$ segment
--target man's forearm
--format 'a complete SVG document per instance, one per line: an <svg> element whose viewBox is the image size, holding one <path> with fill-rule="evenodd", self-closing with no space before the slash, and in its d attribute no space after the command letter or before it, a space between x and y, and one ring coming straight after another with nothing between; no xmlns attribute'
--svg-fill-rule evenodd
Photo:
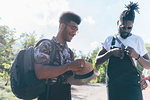
<svg viewBox="0 0 150 100"><path fill-rule="evenodd" d="M97 56L96 59L95 65L98 66L102 64L107 60L111 57L109 56L112 56L112 52L108 51L110 52L107 52L104 54Z"/></svg>
<svg viewBox="0 0 150 100"><path fill-rule="evenodd" d="M39 64L35 64L35 72L38 79L42 79L53 78L58 76L69 70L68 66L67 68L67 63L66 65L58 66L51 66Z"/></svg>
<svg viewBox="0 0 150 100"><path fill-rule="evenodd" d="M138 60L139 64L144 68L146 69L150 69L150 59L146 59L142 57L141 56Z"/></svg>

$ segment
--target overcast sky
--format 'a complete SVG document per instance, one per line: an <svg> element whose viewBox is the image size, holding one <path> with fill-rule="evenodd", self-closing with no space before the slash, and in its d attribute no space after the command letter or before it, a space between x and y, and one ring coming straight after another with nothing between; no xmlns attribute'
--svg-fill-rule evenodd
<svg viewBox="0 0 150 100"><path fill-rule="evenodd" d="M19 36L21 33L25 32L29 33L30 32L35 32L37 37L38 36L43 35L42 39L43 38L52 38L52 36L56 36L56 35L58 31L58 24L59 26L58 19L62 12L67 11L72 11L76 13L81 16L82 20L81 24L79 26L79 34L76 35L73 39L71 43L68 43L71 49L73 49L73 48L78 51L80 50L81 51L85 54L92 51L93 50L97 47L100 46L101 42L103 42L107 36L112 35L117 33L117 21L121 12L126 9L125 8L124 4L129 4L129 0L0 0L0 25L6 25L10 27L11 29L15 28L17 33L16 32L16 36ZM150 9L149 3L150 5L150 0L133 0L131 1L136 2L138 1L140 14L136 14L135 20L134 27L132 31L133 34L136 34L142 37L145 43L150 43L150 13L149 9Z"/></svg>

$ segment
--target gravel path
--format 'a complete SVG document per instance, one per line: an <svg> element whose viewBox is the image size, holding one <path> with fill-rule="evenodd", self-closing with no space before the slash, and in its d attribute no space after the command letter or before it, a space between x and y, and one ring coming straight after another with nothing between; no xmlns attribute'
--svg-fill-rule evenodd
<svg viewBox="0 0 150 100"><path fill-rule="evenodd" d="M107 93L106 86L105 84L101 84L97 83L98 84L89 84L81 86L77 86L73 85L72 88L72 100L107 100ZM149 86L147 86L149 87L145 89L147 90L143 90L143 100L150 100L150 82L147 82Z"/></svg>
<svg viewBox="0 0 150 100"><path fill-rule="evenodd" d="M73 84L72 89L72 100L107 100L107 96L106 85L104 84L100 84L96 83L98 84L91 84L80 86L74 86Z"/></svg>

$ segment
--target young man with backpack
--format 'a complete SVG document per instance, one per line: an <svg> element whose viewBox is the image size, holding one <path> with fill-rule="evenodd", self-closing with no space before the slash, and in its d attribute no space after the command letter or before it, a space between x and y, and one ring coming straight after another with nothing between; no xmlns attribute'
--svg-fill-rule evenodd
<svg viewBox="0 0 150 100"><path fill-rule="evenodd" d="M150 61L149 57L147 53L148 52L145 47L145 45L141 37L131 33L133 26L135 16L135 12L133 11L138 11L138 4L136 3L130 2L130 4L126 6L127 10L124 10L121 14L119 19L117 23L118 27L118 34L114 36L110 36L106 38L106 40L102 44L102 48L99 52L96 59L96 66L99 66L109 59L109 61L107 71L107 80L108 96L108 100L143 100L140 82L140 74L135 66L136 62L140 63L140 64L143 68L150 69ZM144 83L143 86L145 85Z"/></svg>
<svg viewBox="0 0 150 100"><path fill-rule="evenodd" d="M70 49L67 44L67 42L71 42L72 39L76 34L78 30L78 25L80 24L81 20L81 19L77 14L70 12L65 12L60 16L59 23L59 28L57 36L52 38L51 40L45 40L40 43L34 50L34 56L35 62L34 66L35 72L36 75L39 80L46 80L47 84L48 84L44 92L39 95L38 100L47 100L45 99L52 100L71 100L71 85L67 82L67 78L73 74L72 70L73 71L77 71L82 70L83 66L85 65L85 61L82 59L80 59L74 60L74 56L72 51ZM54 48L55 46L55 50Z"/></svg>

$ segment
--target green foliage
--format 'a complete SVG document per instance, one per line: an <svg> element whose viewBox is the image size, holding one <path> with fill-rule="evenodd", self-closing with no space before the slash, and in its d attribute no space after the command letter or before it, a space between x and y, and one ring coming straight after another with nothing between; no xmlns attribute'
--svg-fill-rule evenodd
<svg viewBox="0 0 150 100"><path fill-rule="evenodd" d="M0 77L3 77L1 76L6 77L8 74L8 68L14 58L14 49L13 47L16 40L14 37L15 31L15 29L11 29L7 26L0 26L0 56L1 54L0 59Z"/></svg>
<svg viewBox="0 0 150 100"><path fill-rule="evenodd" d="M7 26L0 26L0 56L1 54L0 59L0 78L6 78L9 74L9 70L10 66L12 63L15 57L16 53L16 48L19 48L19 50L29 48L27 47L34 46L36 42L35 34L34 32L32 33L24 33L19 37L21 38L16 39L14 34L16 33L15 30L16 29L11 29ZM20 43L22 44L18 45ZM16 43L17 41L17 44L15 44Z"/></svg>
<svg viewBox="0 0 150 100"><path fill-rule="evenodd" d="M5 69L9 69L10 67L10 65L5 63L1 64L3 65Z"/></svg>
<svg viewBox="0 0 150 100"><path fill-rule="evenodd" d="M0 80L2 78L3 79L8 77L9 75L9 70L11 66L10 65L10 64L3 63L2 65L4 69L2 71L0 74Z"/></svg>
<svg viewBox="0 0 150 100"><path fill-rule="evenodd" d="M105 63L100 66L97 67L97 68L100 72L100 76L98 76L97 81L99 83L105 83L106 81L106 73L108 62L107 60Z"/></svg>
<svg viewBox="0 0 150 100"><path fill-rule="evenodd" d="M77 56L76 54L76 58L84 59L86 61L92 63L93 60L92 59L90 55L90 54L85 55L81 52L83 51L79 51L79 55Z"/></svg>
<svg viewBox="0 0 150 100"><path fill-rule="evenodd" d="M91 58L93 62L94 68L95 66L95 61L97 54L99 50L99 48L97 48L94 50L93 51L91 54Z"/></svg>
<svg viewBox="0 0 150 100"><path fill-rule="evenodd" d="M106 73L108 62L107 61L103 64L101 66L97 66L96 68L95 63L95 62L97 54L100 48L97 48L94 50L93 51L91 54L91 58L93 63L94 69L98 70L100 72L100 76L99 76L95 79L96 81L96 83L105 83L106 81Z"/></svg>
<svg viewBox="0 0 150 100"><path fill-rule="evenodd" d="M37 41L36 40L35 33L34 32L32 33L23 33L20 37L21 47L22 49L26 49L31 46L34 46Z"/></svg>
<svg viewBox="0 0 150 100"><path fill-rule="evenodd" d="M1 66L3 64L1 63L6 63L10 64L10 62L13 58L14 53L13 52L13 45L16 40L14 37L15 30L10 30L8 26L0 26L0 56L1 54L0 61Z"/></svg>

